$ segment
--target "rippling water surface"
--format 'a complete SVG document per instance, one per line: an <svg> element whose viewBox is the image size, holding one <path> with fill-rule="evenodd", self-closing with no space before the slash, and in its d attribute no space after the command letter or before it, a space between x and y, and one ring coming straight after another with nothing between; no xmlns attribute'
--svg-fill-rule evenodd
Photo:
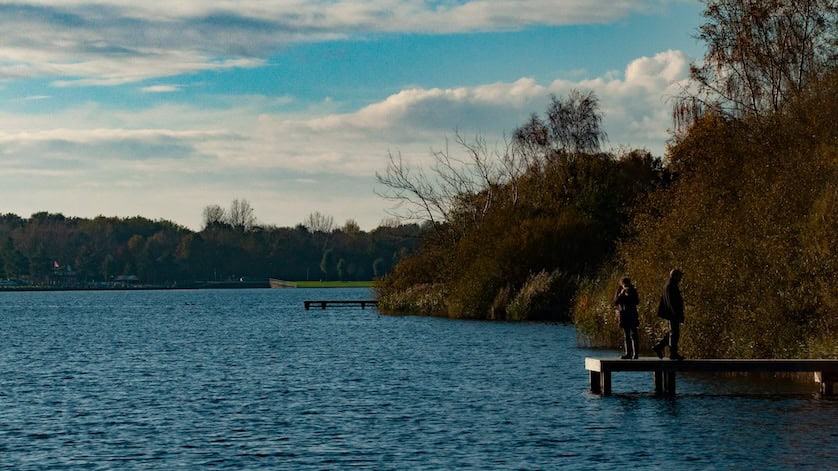
<svg viewBox="0 0 838 471"><path fill-rule="evenodd" d="M429 318L379 316L374 310L338 309L304 311L303 299L369 298L367 290L259 290L0 293L0 469L161 469L210 467L224 469L613 469L828 469L838 463L838 401L815 400L814 386L727 378L679 377L677 399L654 398L651 378L645 374L614 374L614 396L603 398L589 394L584 356L616 354L577 348L575 329L566 325L469 322Z"/></svg>

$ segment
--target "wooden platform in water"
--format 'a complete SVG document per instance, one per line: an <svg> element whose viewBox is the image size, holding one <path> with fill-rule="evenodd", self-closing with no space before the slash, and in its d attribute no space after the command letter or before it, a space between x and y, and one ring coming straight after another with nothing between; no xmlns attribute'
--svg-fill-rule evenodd
<svg viewBox="0 0 838 471"><path fill-rule="evenodd" d="M351 307L360 306L363 310L368 306L377 306L378 302L375 300L305 300L304 305L305 309L308 310L313 306L324 310L328 307Z"/></svg>
<svg viewBox="0 0 838 471"><path fill-rule="evenodd" d="M835 396L835 384L838 380L838 360L834 359L689 359L680 361L650 357L628 360L616 358L585 358L585 366L590 374L590 390L596 394L611 395L611 376L613 372L650 372L654 374L655 392L661 394L674 395L676 391L676 373L682 372L813 372L820 387L821 395L828 396Z"/></svg>

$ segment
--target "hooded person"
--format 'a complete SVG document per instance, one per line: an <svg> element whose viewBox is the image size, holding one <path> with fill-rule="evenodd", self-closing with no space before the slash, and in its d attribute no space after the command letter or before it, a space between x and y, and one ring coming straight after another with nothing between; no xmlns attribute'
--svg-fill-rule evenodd
<svg viewBox="0 0 838 471"><path fill-rule="evenodd" d="M670 359L677 360L684 360L683 356L679 354L678 347L680 336L680 326L684 321L684 303L680 291L679 284L684 274L679 269L673 269L670 273L669 279L663 289L658 309L658 316L669 321L669 329L657 344L653 346L653 350L659 358L663 358L665 346L669 346Z"/></svg>

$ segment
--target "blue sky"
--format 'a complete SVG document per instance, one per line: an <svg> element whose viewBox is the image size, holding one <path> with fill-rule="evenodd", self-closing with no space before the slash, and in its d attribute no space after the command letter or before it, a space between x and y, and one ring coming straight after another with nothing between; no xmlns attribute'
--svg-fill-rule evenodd
<svg viewBox="0 0 838 471"><path fill-rule="evenodd" d="M701 3L683 0L441 0L236 0L143 0L43 0L24 2L0 1L0 212L27 216L38 211L61 212L68 216L140 216L173 221L198 230L204 206L248 199L262 225L294 226L315 210L333 217L338 224L352 218L369 231L389 216L390 203L376 195L375 173L386 170L389 152L400 154L411 166L427 166L432 150L443 148L456 131L498 143L533 112L543 113L551 94L566 95L571 89L592 90L600 97L610 147L640 147L664 155L672 98L685 83L690 62L700 59L704 47L693 38L701 19Z"/></svg>

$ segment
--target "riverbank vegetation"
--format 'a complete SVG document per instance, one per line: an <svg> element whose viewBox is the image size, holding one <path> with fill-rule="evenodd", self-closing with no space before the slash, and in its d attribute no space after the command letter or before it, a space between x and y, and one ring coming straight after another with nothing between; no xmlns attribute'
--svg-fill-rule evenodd
<svg viewBox="0 0 838 471"><path fill-rule="evenodd" d="M390 197L412 205L435 229L417 253L401 261L377 287L381 309L463 318L572 320L593 345L620 346L621 336L610 300L619 278L630 275L641 292L642 346L646 351L663 326L656 316L657 299L670 269L677 267L686 273L683 290L688 310L681 347L689 357L837 357L838 353L838 243L834 228L838 226L838 73L836 66L836 3L828 0L754 2L706 1L705 19L698 36L709 45L704 62L692 68L692 84L675 106L673 136L664 159L658 159L641 150L600 152L602 133L595 96L581 93L553 100L544 117L532 116L502 149L490 151L483 141L457 140L470 158L463 163L441 152L430 174L415 173L394 156L386 173L379 176Z"/></svg>
<svg viewBox="0 0 838 471"><path fill-rule="evenodd" d="M565 98L553 98L544 118L535 115L514 133L513 139L503 150L490 152L479 138L473 143L459 137L458 143L469 152L470 160L460 166L448 153L437 153L433 181L406 168L396 156L392 158L387 173L379 176L393 199L415 203L435 229L424 239L421 251L401 261L378 287L381 308L463 318L537 320L569 318L572 297L580 280L595 276L601 266L613 257L619 235L636 200L664 182L667 177L660 161L641 149L615 153L599 151L605 136L595 95L576 92Z"/></svg>

